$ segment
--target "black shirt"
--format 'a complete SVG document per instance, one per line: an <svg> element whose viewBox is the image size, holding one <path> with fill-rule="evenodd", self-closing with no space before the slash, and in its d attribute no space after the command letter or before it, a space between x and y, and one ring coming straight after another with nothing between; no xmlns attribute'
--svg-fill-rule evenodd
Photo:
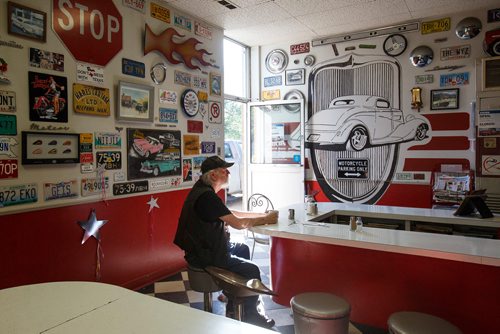
<svg viewBox="0 0 500 334"><path fill-rule="evenodd" d="M217 195L214 191L207 191L199 197L194 206L195 212L201 219L205 221L212 222L221 221L220 218L221 217L232 213L231 212Z"/></svg>

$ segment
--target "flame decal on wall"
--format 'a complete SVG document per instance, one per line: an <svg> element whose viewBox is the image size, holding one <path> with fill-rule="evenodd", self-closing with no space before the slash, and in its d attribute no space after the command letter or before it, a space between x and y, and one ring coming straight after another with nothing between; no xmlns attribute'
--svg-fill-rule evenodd
<svg viewBox="0 0 500 334"><path fill-rule="evenodd" d="M173 38L182 38L186 36L180 34L173 28L169 28L158 35L152 32L151 28L146 24L145 28L144 55L145 55L152 51L157 51L164 55L165 57L170 63L175 64L183 63L190 69L202 69L193 63L193 59L203 66L211 66L213 65L203 59L204 55L209 55L213 54L203 49L196 50L196 46L202 43L194 38L190 38L182 42L174 42Z"/></svg>

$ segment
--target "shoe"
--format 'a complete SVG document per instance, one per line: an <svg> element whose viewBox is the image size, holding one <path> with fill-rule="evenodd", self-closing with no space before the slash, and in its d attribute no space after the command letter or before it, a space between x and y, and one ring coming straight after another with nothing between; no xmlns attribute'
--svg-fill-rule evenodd
<svg viewBox="0 0 500 334"><path fill-rule="evenodd" d="M252 313L250 314L246 314L244 317L244 322L251 324L268 329L271 329L275 324L275 320L271 319L264 315L262 315L258 313Z"/></svg>

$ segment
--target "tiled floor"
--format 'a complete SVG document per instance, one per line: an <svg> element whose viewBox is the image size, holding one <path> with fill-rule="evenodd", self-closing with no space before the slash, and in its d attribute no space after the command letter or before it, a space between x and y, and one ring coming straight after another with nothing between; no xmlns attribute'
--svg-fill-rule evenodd
<svg viewBox="0 0 500 334"><path fill-rule="evenodd" d="M159 298L191 307L203 310L203 294L190 289L187 272L182 272L163 279L143 288L138 291ZM263 296L262 299L267 316L275 320L276 325L273 330L285 334L294 334L293 320L290 308L274 303L269 296ZM256 244L253 261L259 266L263 283L267 286L270 286L269 267L269 248L265 245ZM384 330L373 328L359 324L351 324L349 330L349 334L386 334ZM233 230L231 233L231 241L248 243L250 250L253 244L253 240L246 235L245 231L239 231ZM213 313L223 316L225 316L225 311L226 303L222 302L218 300L218 293L213 293Z"/></svg>

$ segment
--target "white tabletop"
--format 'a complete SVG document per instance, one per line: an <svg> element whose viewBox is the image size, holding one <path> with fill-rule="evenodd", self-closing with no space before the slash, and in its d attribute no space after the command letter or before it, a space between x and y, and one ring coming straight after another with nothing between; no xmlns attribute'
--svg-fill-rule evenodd
<svg viewBox="0 0 500 334"><path fill-rule="evenodd" d="M89 282L55 282L23 286L0 290L0 333L18 334L41 333L47 334L66 333L78 334L97 333L115 334L138 333L146 333L150 334L159 333L206 333L210 334L231 333L275 333L268 330L231 319L152 297L113 285Z"/></svg>
<svg viewBox="0 0 500 334"><path fill-rule="evenodd" d="M433 222L437 219L441 222L456 223L455 220L466 221L471 225L480 226L476 223L485 223L483 219L473 218L458 218L452 215L453 211L441 210L408 208L354 204L318 203L318 215L310 216L305 213L304 204L301 203L280 209L278 224L274 225L257 226L252 229L258 233L285 238L376 250L431 257L496 266L500 266L500 240L495 240L461 236L376 228L363 227L362 232L351 232L348 225L318 223L312 220L319 220L332 214L341 215L354 215L366 217L377 217L381 218ZM288 211L292 207L295 211L295 223L288 221ZM489 219L489 224L498 224L498 217Z"/></svg>

